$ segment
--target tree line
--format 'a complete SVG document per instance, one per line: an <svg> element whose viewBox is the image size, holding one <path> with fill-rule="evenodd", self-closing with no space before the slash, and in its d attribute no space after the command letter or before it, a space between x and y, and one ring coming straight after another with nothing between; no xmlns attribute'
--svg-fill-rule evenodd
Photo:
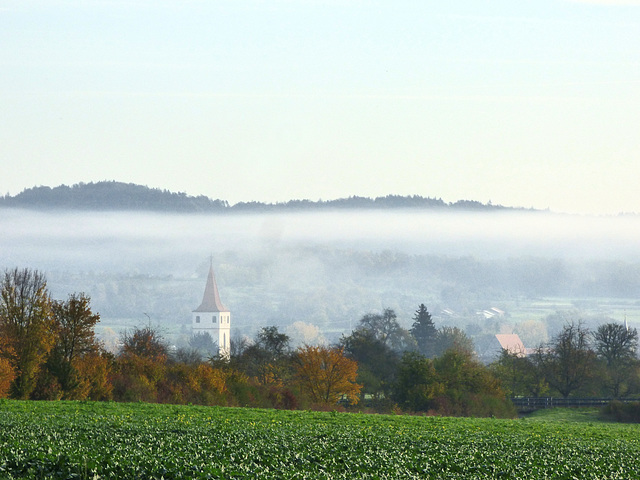
<svg viewBox="0 0 640 480"><path fill-rule="evenodd" d="M192 336L189 347L172 350L155 328L148 325L123 332L117 353L107 352L93 334L100 316L91 310L90 299L82 293L71 294L63 301L50 299L44 275L37 271L18 268L5 271L0 283L0 396L21 399L59 399L136 401L291 408L369 408L381 411L395 408L413 410L428 409L438 413L463 414L511 414L503 390L489 369L473 359L471 341L457 328L436 329L424 304L419 307L411 332L400 328L393 310L363 316L355 330L333 346L308 345L293 350L289 337L274 326L262 328L253 340L233 342L230 356L221 358L212 353L218 351L208 335ZM428 405L412 400L413 376L425 369L439 383L432 389L437 401ZM492 401L481 410L477 405L489 397ZM437 360L423 357L421 351L431 357L440 356Z"/></svg>
<svg viewBox="0 0 640 480"><path fill-rule="evenodd" d="M637 329L613 322L602 324L592 331L578 321L571 321L547 344L539 346L529 353L503 350L498 360L491 365L493 371L501 381L511 396L559 396L566 398L573 396L592 396L619 399L640 396L640 360L638 356L638 334Z"/></svg>
<svg viewBox="0 0 640 480"><path fill-rule="evenodd" d="M109 181L81 183L72 186L62 185L55 187L40 186L26 189L14 196L7 195L0 198L0 205L8 207L46 209L99 210L133 210L183 212L209 212L224 211L228 206L227 202L220 200L213 200L203 195L194 196L128 183Z"/></svg>
<svg viewBox="0 0 640 480"><path fill-rule="evenodd" d="M226 200L212 199L203 195L195 196L135 184L111 181L81 183L70 186L62 185L55 187L39 186L26 189L14 196L7 195L0 197L0 205L14 207L51 209L112 210L141 210L183 212L207 212L252 211L257 212L320 209L378 209L401 208L448 208L472 210L491 210L508 208L499 205L485 204L476 201L464 200L448 203L439 198L424 197L417 195L408 196L390 195L375 198L355 196L325 201L298 200L276 203L267 203L255 201L240 202L231 206Z"/></svg>
<svg viewBox="0 0 640 480"><path fill-rule="evenodd" d="M473 341L456 327L436 327L424 303L417 307L410 330L401 327L392 308L362 316L354 330L333 345L307 345L293 350L289 337L274 326L262 328L252 341L233 341L229 357L218 357L216 346L207 334L194 335L186 348L172 349L152 325L137 327L122 333L117 353L107 352L93 334L100 316L91 310L89 297L81 293L70 294L65 301L50 299L43 273L27 269L6 270L0 281L0 396L21 399L60 399L133 401L283 408L355 408L381 412L423 412L442 415L513 416L515 412L508 398L515 395L606 395L617 398L640 393L640 362L637 357L638 331L614 323L602 325L592 333L578 323L569 324L547 345L541 345L531 355L503 350L497 361L485 366L475 357Z"/></svg>
<svg viewBox="0 0 640 480"><path fill-rule="evenodd" d="M254 345L243 348L243 352L229 360L218 358L203 359L195 348L172 351L157 330L150 326L138 327L123 333L117 354L108 353L97 340L93 330L100 316L92 312L89 298L83 294L72 294L64 301L50 299L43 273L26 269L6 270L0 282L0 396L18 399L48 399L105 400L264 406L268 405L294 407L302 396L308 404L331 405L342 399L355 403L361 387L356 382L357 363L345 357L341 349L309 346L290 353L287 337L272 329L263 329ZM295 397L284 388L283 361L286 352L292 374L286 378L297 393ZM196 336L194 346L200 340Z"/></svg>

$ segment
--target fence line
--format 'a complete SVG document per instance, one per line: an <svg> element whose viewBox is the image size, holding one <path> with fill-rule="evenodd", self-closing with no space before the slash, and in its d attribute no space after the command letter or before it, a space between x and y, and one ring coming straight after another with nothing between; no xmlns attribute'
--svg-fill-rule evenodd
<svg viewBox="0 0 640 480"><path fill-rule="evenodd" d="M614 400L625 403L636 402L640 401L640 399L624 399L602 398L577 398L539 397L515 397L510 400L520 410L533 410L558 407L578 407L605 406Z"/></svg>

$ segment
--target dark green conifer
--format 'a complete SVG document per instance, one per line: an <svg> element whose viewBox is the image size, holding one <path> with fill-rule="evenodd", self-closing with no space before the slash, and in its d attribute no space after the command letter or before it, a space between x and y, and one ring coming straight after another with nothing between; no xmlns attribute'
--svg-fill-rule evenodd
<svg viewBox="0 0 640 480"><path fill-rule="evenodd" d="M418 309L415 314L413 324L410 331L416 341L419 353L431 359L436 353L435 344L438 333L430 314L424 304L420 304Z"/></svg>

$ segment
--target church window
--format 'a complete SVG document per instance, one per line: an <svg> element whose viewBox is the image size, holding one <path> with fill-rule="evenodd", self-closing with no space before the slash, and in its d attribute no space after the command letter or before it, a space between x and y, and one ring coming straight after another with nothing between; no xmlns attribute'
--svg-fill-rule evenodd
<svg viewBox="0 0 640 480"><path fill-rule="evenodd" d="M216 317L214 316L212 316L212 323L216 323Z"/></svg>
<svg viewBox="0 0 640 480"><path fill-rule="evenodd" d="M196 323L200 323L200 316L196 316L196 320L195 318Z"/></svg>

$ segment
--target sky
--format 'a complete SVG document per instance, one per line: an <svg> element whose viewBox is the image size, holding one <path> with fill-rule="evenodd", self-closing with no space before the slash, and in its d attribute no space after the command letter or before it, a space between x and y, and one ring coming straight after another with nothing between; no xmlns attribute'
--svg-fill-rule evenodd
<svg viewBox="0 0 640 480"><path fill-rule="evenodd" d="M606 214L640 211L640 1L518 0L385 1L375 0L0 0L0 194L14 194L34 186L115 180L226 200L275 202L293 199L325 200L352 196L419 195L453 202L462 199L571 213Z"/></svg>

